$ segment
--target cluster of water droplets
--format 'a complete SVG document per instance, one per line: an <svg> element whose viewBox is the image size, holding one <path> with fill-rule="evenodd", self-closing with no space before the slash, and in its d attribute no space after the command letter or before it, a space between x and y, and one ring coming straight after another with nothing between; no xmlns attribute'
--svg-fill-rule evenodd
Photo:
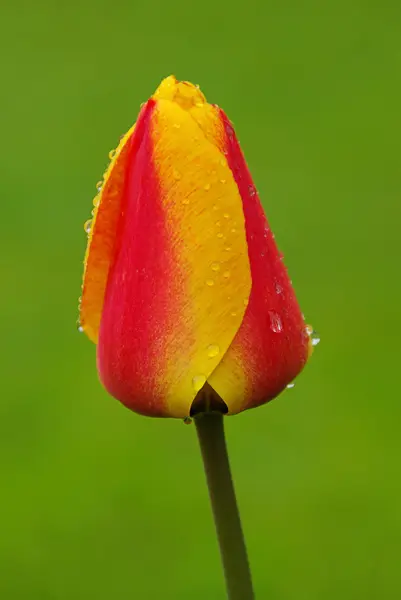
<svg viewBox="0 0 401 600"><path fill-rule="evenodd" d="M103 186L103 180L97 182L96 187L98 193L97 193L93 199L93 208L91 212L92 217L85 221L84 226L84 230L89 237L92 228L93 222L93 217L94 217L100 202L100 196Z"/></svg>

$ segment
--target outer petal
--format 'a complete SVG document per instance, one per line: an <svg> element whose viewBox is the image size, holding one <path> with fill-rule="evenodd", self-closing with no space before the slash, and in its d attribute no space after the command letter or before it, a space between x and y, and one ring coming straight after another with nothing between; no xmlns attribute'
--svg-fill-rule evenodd
<svg viewBox="0 0 401 600"><path fill-rule="evenodd" d="M99 192L94 201L93 219L88 237L88 243L84 263L84 272L82 296L80 307L80 325L91 340L96 343L98 339L100 322L108 274L113 257L117 226L121 210L122 191L124 186L126 165L135 127L134 125L122 139L116 151L111 153L112 159L106 172ZM138 134L134 143L138 144Z"/></svg>
<svg viewBox="0 0 401 600"><path fill-rule="evenodd" d="M134 410L148 415L184 417L188 415L193 398L212 373L231 344L242 322L251 289L251 280L242 203L233 175L220 148L225 138L223 124L195 87L169 79L172 96L162 90L144 107L135 130L124 148L123 187L119 183L118 224L109 235L114 238L111 263L107 252L108 275L102 310L98 350L98 363L101 379L110 393ZM94 226L92 246L95 242L102 212L102 203ZM86 279L89 277L90 249Z"/></svg>
<svg viewBox="0 0 401 600"><path fill-rule="evenodd" d="M231 414L267 402L281 392L303 368L308 356L310 344L303 317L299 308L292 285L275 242L231 124L221 110L220 117L225 129L225 150L228 161L242 198L252 279L252 289L246 313L242 324L232 344L218 367L207 381L226 402Z"/></svg>

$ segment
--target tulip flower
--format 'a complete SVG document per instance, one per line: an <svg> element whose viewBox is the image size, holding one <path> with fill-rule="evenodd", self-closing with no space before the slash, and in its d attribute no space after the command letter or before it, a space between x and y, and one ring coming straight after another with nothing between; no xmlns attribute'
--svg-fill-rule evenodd
<svg viewBox="0 0 401 600"><path fill-rule="evenodd" d="M80 314L80 326L97 346L98 368L101 380L107 390L129 408L144 415L185 418L190 415L194 400L202 389L210 391L223 401L224 410L230 415L261 404L275 397L294 379L304 366L311 349L310 330L306 327L291 284L230 121L219 107L208 103L197 86L168 77L142 107L136 124L123 136L117 149L110 154L111 161L94 202L93 221L85 226L89 231Z"/></svg>
<svg viewBox="0 0 401 600"><path fill-rule="evenodd" d="M291 284L230 121L220 107L208 103L197 86L168 77L141 109L136 124L122 137L116 150L110 153L110 162L94 200L93 219L84 224L88 235L80 313L80 327L97 346L97 360L100 379L110 394L134 411L148 416L188 418L194 414L208 484L226 580L228 596L231 600L250 600L254 598L251 577L231 475L223 429L223 413L234 414L270 401L288 386L303 368L314 344L311 327L306 326Z"/></svg>

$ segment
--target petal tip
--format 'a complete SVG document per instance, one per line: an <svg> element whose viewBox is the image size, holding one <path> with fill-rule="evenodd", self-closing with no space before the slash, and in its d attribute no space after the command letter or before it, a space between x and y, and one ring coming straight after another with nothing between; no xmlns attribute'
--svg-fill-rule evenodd
<svg viewBox="0 0 401 600"><path fill-rule="evenodd" d="M168 100L176 103L181 106L184 110L188 110L195 106L201 106L206 103L206 99L199 87L187 81L178 81L174 75L171 75L162 81L153 96L154 99L159 100Z"/></svg>

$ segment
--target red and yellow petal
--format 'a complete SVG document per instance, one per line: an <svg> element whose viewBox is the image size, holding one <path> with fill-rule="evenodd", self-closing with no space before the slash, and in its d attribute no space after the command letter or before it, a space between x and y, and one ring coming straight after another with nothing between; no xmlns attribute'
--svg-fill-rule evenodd
<svg viewBox="0 0 401 600"><path fill-rule="evenodd" d="M87 335L93 342L97 343L108 274L113 257L115 242L115 236L120 213L120 203L125 180L125 172L135 126L133 126L121 140L119 145L115 151L111 153L111 162L104 176L102 184L98 194L94 200L93 218L88 236L88 241L84 264L84 273L82 295L80 307L80 326ZM135 137L138 141L139 134Z"/></svg>
<svg viewBox="0 0 401 600"><path fill-rule="evenodd" d="M232 344L217 368L207 381L225 401L231 414L259 405L273 398L282 391L302 369L308 357L310 349L310 339L291 283L276 244L231 124L224 113L220 111L221 122L225 130L225 151L229 165L239 189L242 199L252 280L252 289L247 308L242 324Z"/></svg>
<svg viewBox="0 0 401 600"><path fill-rule="evenodd" d="M127 137L119 152L120 159L109 177L109 186L116 190L112 211L106 201L106 182L90 240L81 311L83 328L95 339L99 319L89 317L95 305L101 317L98 351L98 363L101 379L109 392L135 411L150 415L184 417L189 414L191 404L198 391L213 372L230 346L241 325L251 290L251 278L241 197L232 173L220 149L225 138L224 127L214 108L207 104L198 89L188 84L179 84L170 78L143 109L134 133ZM107 234L99 224L108 221L107 208L112 216Z"/></svg>

